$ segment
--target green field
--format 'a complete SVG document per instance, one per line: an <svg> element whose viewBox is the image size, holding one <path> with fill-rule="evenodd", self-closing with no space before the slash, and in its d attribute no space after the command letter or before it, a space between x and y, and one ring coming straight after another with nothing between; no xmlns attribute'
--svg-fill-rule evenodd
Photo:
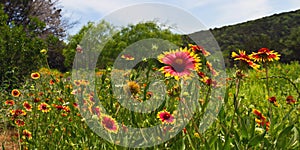
<svg viewBox="0 0 300 150"><path fill-rule="evenodd" d="M129 149L122 146L133 147L144 147L143 149L271 149L299 149L300 135L299 117L300 109L298 100L300 96L299 90L300 84L300 66L298 62L293 62L289 64L282 64L278 62L272 62L267 65L268 76L266 76L266 68L261 63L261 68L257 70L247 67L241 72L238 66L226 70L226 78L218 78L217 82L206 80L214 75L205 77L195 75L192 79L198 80L196 86L192 81L186 87L185 83L191 79L175 79L171 76L167 77L149 63L150 67L145 69L125 70L110 68L90 73L95 75L90 81L86 78L90 75L80 69L62 74L58 71L42 68L35 74L29 74L25 83L20 84L18 89L1 92L1 104L0 123L1 138L6 137L1 143L3 149L121 149ZM138 133L130 132L130 128L148 128L161 125L154 133L142 133L144 138L138 139ZM131 111L127 109L136 109L135 104L137 105L142 102L151 102L151 100L159 100L154 103L147 104L140 110ZM212 70L205 66L202 62L201 71L208 75ZM159 86L155 84L164 85L164 91L158 90ZM196 101L189 103L197 94L199 94ZM123 107L125 103L130 103L130 108ZM184 112L178 109L184 103ZM149 109L154 105L158 106L156 110ZM144 148L147 142L150 147ZM165 115L162 119L158 114ZM77 72L81 76L74 76ZM128 80L123 81L121 76ZM149 81L158 81L153 84ZM138 111L145 111L148 113L142 113Z"/></svg>

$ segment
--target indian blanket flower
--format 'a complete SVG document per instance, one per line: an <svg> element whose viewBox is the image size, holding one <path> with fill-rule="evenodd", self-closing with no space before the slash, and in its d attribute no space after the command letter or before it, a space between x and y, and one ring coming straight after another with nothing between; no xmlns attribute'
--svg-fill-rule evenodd
<svg viewBox="0 0 300 150"><path fill-rule="evenodd" d="M94 107L92 108L92 112L98 116L102 115L101 114L101 110L99 106Z"/></svg>
<svg viewBox="0 0 300 150"><path fill-rule="evenodd" d="M30 139L32 139L32 133L29 131L25 129L24 129L22 133L23 134L22 138L25 139L25 138Z"/></svg>
<svg viewBox="0 0 300 150"><path fill-rule="evenodd" d="M252 113L256 115L257 118L255 118L255 122L260 126L266 126L266 130L268 131L270 126L270 122L268 121L267 120L265 116L258 110L257 109L253 109L252 112Z"/></svg>
<svg viewBox="0 0 300 150"><path fill-rule="evenodd" d="M13 89L11 93L13 97L19 97L21 94L19 90L17 89Z"/></svg>
<svg viewBox="0 0 300 150"><path fill-rule="evenodd" d="M277 102L276 97L272 96L274 97L271 97L267 100L271 103L275 105L274 106L278 107L279 105Z"/></svg>
<svg viewBox="0 0 300 150"><path fill-rule="evenodd" d="M122 57L121 58L125 59L126 60L132 60L136 59L132 56L128 54L124 54L120 56Z"/></svg>
<svg viewBox="0 0 300 150"><path fill-rule="evenodd" d="M17 109L15 110L10 110L11 115L15 118L15 117L22 116L26 116L27 113L25 113L27 112L21 109Z"/></svg>
<svg viewBox="0 0 300 150"><path fill-rule="evenodd" d="M175 122L174 116L169 112L165 110L158 112L157 117L158 118L160 119L162 123L171 124Z"/></svg>
<svg viewBox="0 0 300 150"><path fill-rule="evenodd" d="M166 52L165 53L158 56L158 60L162 63L167 65L163 67L158 70L165 74L166 77L173 77L177 80L179 80L179 78L184 77L190 76L192 70L193 71L197 71L200 67L200 60L195 53L190 51L186 48L183 49L181 48L178 50Z"/></svg>
<svg viewBox="0 0 300 150"><path fill-rule="evenodd" d="M208 61L206 63L207 68L209 69L212 74L212 75L217 76L218 76L219 73L213 68L212 64Z"/></svg>
<svg viewBox="0 0 300 150"><path fill-rule="evenodd" d="M5 103L7 105L13 106L15 103L13 100L6 100Z"/></svg>
<svg viewBox="0 0 300 150"><path fill-rule="evenodd" d="M237 60L244 64L245 64L253 68L253 69L257 69L261 66L257 64L252 61L250 56L246 54L246 52L242 50L239 50L239 54L235 53L237 52L232 52L232 53L231 57L235 59L233 60Z"/></svg>
<svg viewBox="0 0 300 150"><path fill-rule="evenodd" d="M253 109L252 112L254 114L259 118L257 119L265 120L266 118L259 110L255 109Z"/></svg>
<svg viewBox="0 0 300 150"><path fill-rule="evenodd" d="M260 126L264 126L263 127L265 126L266 127L266 131L268 131L270 126L270 122L262 119L259 119L255 118L255 122Z"/></svg>
<svg viewBox="0 0 300 150"><path fill-rule="evenodd" d="M28 111L32 111L32 107L26 100L23 104L23 107Z"/></svg>
<svg viewBox="0 0 300 150"><path fill-rule="evenodd" d="M190 44L189 45L189 46L195 53L200 52L205 56L209 56L211 54L207 51L201 46Z"/></svg>
<svg viewBox="0 0 300 150"><path fill-rule="evenodd" d="M22 120L20 119L16 119L18 120L15 120L15 124L19 127L26 125L24 124L26 123Z"/></svg>
<svg viewBox="0 0 300 150"><path fill-rule="evenodd" d="M46 103L44 102L39 105L38 106L38 110L43 111L41 112L46 113L50 112L51 108L49 107L51 106Z"/></svg>
<svg viewBox="0 0 300 150"><path fill-rule="evenodd" d="M40 98L37 97L32 100L36 103L40 102Z"/></svg>
<svg viewBox="0 0 300 150"><path fill-rule="evenodd" d="M254 53L254 52L250 55L248 56L255 61L262 62L268 62L276 60L276 61L280 59L279 56L281 55L279 54L278 53L273 51L273 50L271 51L270 49L266 48L263 48L259 49L257 53Z"/></svg>
<svg viewBox="0 0 300 150"><path fill-rule="evenodd" d="M31 73L31 78L34 79L39 79L40 78L40 74L37 72L33 72L35 73Z"/></svg>
<svg viewBox="0 0 300 150"><path fill-rule="evenodd" d="M119 127L116 121L111 116L107 115L101 115L101 123L105 129L109 132L116 133L118 132Z"/></svg>
<svg viewBox="0 0 300 150"><path fill-rule="evenodd" d="M295 104L296 102L296 100L292 97L294 96L287 96L286 101L287 104Z"/></svg>

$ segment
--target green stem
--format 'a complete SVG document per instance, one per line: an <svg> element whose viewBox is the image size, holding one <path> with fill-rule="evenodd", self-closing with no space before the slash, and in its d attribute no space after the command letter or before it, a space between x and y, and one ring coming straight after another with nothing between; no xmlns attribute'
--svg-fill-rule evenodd
<svg viewBox="0 0 300 150"><path fill-rule="evenodd" d="M240 78L237 78L236 81L236 88L234 100L234 108L236 114L239 106L239 104L238 97L240 85Z"/></svg>
<svg viewBox="0 0 300 150"><path fill-rule="evenodd" d="M266 86L268 95L268 99L270 96L269 83L268 69L268 67L267 62L264 63L266 70Z"/></svg>
<svg viewBox="0 0 300 150"><path fill-rule="evenodd" d="M264 64L266 71L266 83L267 93L268 98L269 100L270 96L269 81L268 68L268 65L266 61ZM272 105L273 104L269 103L268 113L270 120L270 125L272 122Z"/></svg>

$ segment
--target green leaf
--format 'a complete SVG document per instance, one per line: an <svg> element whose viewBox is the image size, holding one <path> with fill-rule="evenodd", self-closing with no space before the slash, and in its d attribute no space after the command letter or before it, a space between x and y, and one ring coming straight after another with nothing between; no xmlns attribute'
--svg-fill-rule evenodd
<svg viewBox="0 0 300 150"><path fill-rule="evenodd" d="M265 133L261 135L257 135L255 136L251 139L250 138L249 145L255 147L257 145L264 139Z"/></svg>
<svg viewBox="0 0 300 150"><path fill-rule="evenodd" d="M287 142L286 143L287 138L291 131L294 126L295 125L290 125L292 126L289 126L282 130L278 136L277 140L276 141L276 146L280 147L282 148L286 146Z"/></svg>
<svg viewBox="0 0 300 150"><path fill-rule="evenodd" d="M245 123L244 119L240 118L239 120L241 120L239 122L241 127L242 137L244 138L248 138L248 131L246 126Z"/></svg>

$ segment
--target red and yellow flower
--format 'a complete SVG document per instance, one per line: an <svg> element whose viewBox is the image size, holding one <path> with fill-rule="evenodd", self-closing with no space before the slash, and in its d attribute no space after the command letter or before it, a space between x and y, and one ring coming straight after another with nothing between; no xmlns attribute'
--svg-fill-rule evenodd
<svg viewBox="0 0 300 150"><path fill-rule="evenodd" d="M211 54L207 51L201 46L190 44L189 45L189 46L195 53L200 52L205 56L209 56Z"/></svg>
<svg viewBox="0 0 300 150"><path fill-rule="evenodd" d="M277 102L276 97L272 96L274 97L271 97L267 100L271 103L275 105L274 106L278 107L279 105Z"/></svg>
<svg viewBox="0 0 300 150"><path fill-rule="evenodd" d="M287 104L295 104L296 102L296 100L292 97L294 96L287 96L286 101Z"/></svg>
<svg viewBox="0 0 300 150"><path fill-rule="evenodd" d="M23 107L28 111L32 111L32 107L26 100L23 104Z"/></svg>
<svg viewBox="0 0 300 150"><path fill-rule="evenodd" d="M48 106L48 104L44 102L39 105L38 106L38 110L43 111L41 112L46 113L50 112L51 108L49 104Z"/></svg>
<svg viewBox="0 0 300 150"><path fill-rule="evenodd" d="M35 73L31 73L31 78L34 79L39 79L40 78L40 74L37 72L33 72Z"/></svg>
<svg viewBox="0 0 300 150"><path fill-rule="evenodd" d="M13 97L19 97L21 94L21 92L17 89L13 89L11 93Z"/></svg>
<svg viewBox="0 0 300 150"><path fill-rule="evenodd" d="M175 122L174 116L169 112L165 110L158 112L157 117L158 118L159 118L162 123L171 124Z"/></svg>
<svg viewBox="0 0 300 150"><path fill-rule="evenodd" d="M13 100L6 100L5 103L7 105L13 106L15 103Z"/></svg>
<svg viewBox="0 0 300 150"><path fill-rule="evenodd" d="M24 129L22 133L23 134L22 138L24 139L28 138L26 139L32 139L32 133L29 131L25 129Z"/></svg>
<svg viewBox="0 0 300 150"><path fill-rule="evenodd" d="M219 73L213 68L212 64L208 61L206 63L207 68L209 69L212 74L212 75L217 76L218 76Z"/></svg>
<svg viewBox="0 0 300 150"><path fill-rule="evenodd" d="M10 110L11 115L14 117L22 116L26 116L27 113L25 113L27 112L21 109L16 109L14 110Z"/></svg>
<svg viewBox="0 0 300 150"><path fill-rule="evenodd" d="M178 50L166 52L165 53L158 56L158 60L162 63L166 65L158 70L165 74L166 77L173 77L177 80L179 80L179 78L191 76L191 71L197 71L200 67L200 60L195 53L190 51L186 48L183 49L181 48Z"/></svg>
<svg viewBox="0 0 300 150"><path fill-rule="evenodd" d="M257 69L261 66L257 64L252 61L250 56L247 55L245 51L241 50L239 50L239 54L235 53L237 52L232 52L232 53L231 57L235 59L233 60L238 60L243 63L253 68L253 69Z"/></svg>
<svg viewBox="0 0 300 150"><path fill-rule="evenodd" d="M107 115L101 115L101 123L102 125L108 132L117 133L119 129L119 127L116 121L111 116Z"/></svg>
<svg viewBox="0 0 300 150"><path fill-rule="evenodd" d="M265 120L266 118L259 110L255 109L252 110L253 114L254 114L259 118L257 119Z"/></svg>
<svg viewBox="0 0 300 150"><path fill-rule="evenodd" d="M254 52L250 55L248 56L255 61L262 62L268 62L276 60L276 61L280 59L279 56L281 55L279 54L278 53L273 51L273 50L271 51L270 49L266 48L262 48L260 49L259 49L257 53Z"/></svg>
<svg viewBox="0 0 300 150"><path fill-rule="evenodd" d="M266 131L268 131L270 126L270 122L268 121L267 120L267 119L259 110L255 109L252 110L253 114L254 114L258 117L256 119L255 117L255 122L260 126L266 126Z"/></svg>
<svg viewBox="0 0 300 150"><path fill-rule="evenodd" d="M15 124L19 127L26 125L24 124L26 123L22 120L20 119L16 119L18 120L15 120Z"/></svg>

